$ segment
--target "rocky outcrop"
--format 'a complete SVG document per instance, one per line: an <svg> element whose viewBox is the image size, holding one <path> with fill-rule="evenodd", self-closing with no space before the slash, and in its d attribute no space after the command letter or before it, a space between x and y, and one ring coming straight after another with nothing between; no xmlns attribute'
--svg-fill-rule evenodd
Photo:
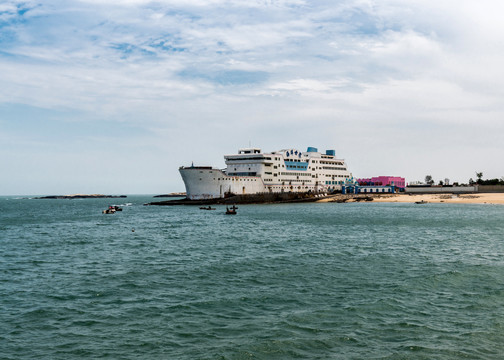
<svg viewBox="0 0 504 360"><path fill-rule="evenodd" d="M186 197L186 193L185 192L181 192L179 193L174 193L158 195L154 196L154 198L174 197Z"/></svg>
<svg viewBox="0 0 504 360"><path fill-rule="evenodd" d="M113 195L93 194L74 194L70 195L53 195L49 196L37 197L34 199L77 199L96 198L125 198L128 196L124 195Z"/></svg>

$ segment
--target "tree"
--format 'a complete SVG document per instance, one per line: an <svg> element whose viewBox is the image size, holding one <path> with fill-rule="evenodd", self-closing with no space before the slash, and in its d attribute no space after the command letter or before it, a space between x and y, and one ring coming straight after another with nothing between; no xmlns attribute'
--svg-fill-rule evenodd
<svg viewBox="0 0 504 360"><path fill-rule="evenodd" d="M434 181L431 175L426 175L425 179L425 183L429 185L435 184L434 183Z"/></svg>
<svg viewBox="0 0 504 360"><path fill-rule="evenodd" d="M483 183L482 182L483 172L476 172L477 182L479 184Z"/></svg>

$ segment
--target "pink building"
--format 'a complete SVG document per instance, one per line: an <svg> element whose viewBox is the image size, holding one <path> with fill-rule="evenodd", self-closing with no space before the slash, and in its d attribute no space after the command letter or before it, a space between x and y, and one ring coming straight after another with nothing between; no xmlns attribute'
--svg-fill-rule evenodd
<svg viewBox="0 0 504 360"><path fill-rule="evenodd" d="M400 177L386 176L381 176L377 177L357 179L356 182L361 186L371 185L374 186L394 186L398 188L405 188L405 178Z"/></svg>

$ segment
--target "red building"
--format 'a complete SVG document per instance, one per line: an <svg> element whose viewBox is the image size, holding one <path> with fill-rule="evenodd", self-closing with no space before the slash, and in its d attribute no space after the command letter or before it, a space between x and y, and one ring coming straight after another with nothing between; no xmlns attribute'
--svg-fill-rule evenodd
<svg viewBox="0 0 504 360"><path fill-rule="evenodd" d="M356 179L357 183L361 186L394 186L400 189L404 189L406 185L405 178L400 177L388 176L381 176L377 177L367 178Z"/></svg>

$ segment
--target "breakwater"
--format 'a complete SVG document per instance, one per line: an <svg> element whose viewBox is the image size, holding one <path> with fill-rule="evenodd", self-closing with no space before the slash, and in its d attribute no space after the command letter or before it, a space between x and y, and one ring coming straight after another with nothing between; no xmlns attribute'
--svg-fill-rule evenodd
<svg viewBox="0 0 504 360"><path fill-rule="evenodd" d="M272 203L283 203L306 202L314 202L328 196L325 194L297 193L262 193L264 194L234 195L228 196L224 198L192 200L186 198L182 199L153 202L148 203L147 205L167 206L178 205L213 205L222 204L226 205L237 204L249 204Z"/></svg>

